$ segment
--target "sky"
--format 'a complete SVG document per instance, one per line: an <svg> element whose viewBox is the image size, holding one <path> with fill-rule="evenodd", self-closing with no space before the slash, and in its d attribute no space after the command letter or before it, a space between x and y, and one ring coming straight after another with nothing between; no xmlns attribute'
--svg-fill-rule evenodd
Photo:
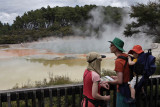
<svg viewBox="0 0 160 107"><path fill-rule="evenodd" d="M42 7L47 7L49 5L51 7L60 6L58 7L67 6L71 6L73 7L77 5L81 6L93 4L103 6L107 6L122 7L130 7L132 5L137 5L135 4L140 3L147 4L148 1L157 1L155 0L0 0L0 21L3 23L9 23L11 25L17 16L21 16L26 12L32 10L40 9Z"/></svg>

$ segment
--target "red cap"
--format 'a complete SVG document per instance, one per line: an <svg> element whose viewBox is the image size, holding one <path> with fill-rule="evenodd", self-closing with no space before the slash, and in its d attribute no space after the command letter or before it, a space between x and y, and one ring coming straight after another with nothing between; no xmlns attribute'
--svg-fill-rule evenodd
<svg viewBox="0 0 160 107"><path fill-rule="evenodd" d="M137 53L138 54L143 53L141 52L145 52L141 49L143 48L139 45L135 45L132 50L129 51L128 54L133 54L133 52Z"/></svg>

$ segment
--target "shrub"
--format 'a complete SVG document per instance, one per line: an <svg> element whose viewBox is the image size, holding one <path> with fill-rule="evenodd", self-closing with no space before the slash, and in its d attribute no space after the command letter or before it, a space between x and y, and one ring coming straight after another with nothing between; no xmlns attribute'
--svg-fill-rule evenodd
<svg viewBox="0 0 160 107"><path fill-rule="evenodd" d="M28 82L24 84L20 87L18 84L18 82L13 88L13 89L26 88L41 87L45 87L55 85L69 84L73 83L75 83L71 81L69 77L65 76L55 76L54 78L52 73L49 73L49 77L48 82L46 78L43 79L43 81L35 81L35 84L33 84L30 80L26 81Z"/></svg>

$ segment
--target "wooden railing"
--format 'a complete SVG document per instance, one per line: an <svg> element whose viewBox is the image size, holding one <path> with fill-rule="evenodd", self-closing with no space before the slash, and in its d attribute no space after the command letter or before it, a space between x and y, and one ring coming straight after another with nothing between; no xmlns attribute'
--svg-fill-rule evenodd
<svg viewBox="0 0 160 107"><path fill-rule="evenodd" d="M160 75L156 75L158 76L152 76L148 82L147 80L147 86L145 87L144 88L146 95L146 97L142 98L144 97L139 94L138 96L137 103L136 102L137 107L160 107Z"/></svg>
<svg viewBox="0 0 160 107"><path fill-rule="evenodd" d="M10 90L0 91L0 107L80 107L81 105L83 86L82 84L77 84L73 85L60 85L47 87L35 88L26 89ZM144 89L147 90L147 97L144 98L146 99L142 99L138 100L137 105L138 103L138 107L160 107L160 77L152 77L148 82L148 86ZM111 100L107 102L108 107L115 107L116 105L116 86L111 86L109 91L107 91L103 89L101 90L101 94L110 94L111 96Z"/></svg>

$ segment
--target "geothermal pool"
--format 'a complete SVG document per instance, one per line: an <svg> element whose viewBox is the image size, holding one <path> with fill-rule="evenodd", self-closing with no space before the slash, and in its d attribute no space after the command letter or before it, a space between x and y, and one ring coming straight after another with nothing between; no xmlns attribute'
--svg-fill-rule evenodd
<svg viewBox="0 0 160 107"><path fill-rule="evenodd" d="M86 53L93 51L98 52L107 56L102 62L102 68L104 69L108 69L113 70L114 68L114 63L115 55L107 52L109 52L109 45L108 41L106 44L106 39L99 40L93 39L92 38L92 43L90 38L82 40L80 39L55 39L54 37L54 40L48 39L50 40L31 43L19 44L4 46L0 46L0 90L10 89L17 84L20 86L29 82L31 84L36 82L34 81L41 81L45 78L49 78L49 74L52 74L54 76L65 76L69 77L72 81L82 81L82 79L83 73L86 68L87 64L85 59ZM156 43L156 45L152 47L156 47L156 49L152 50L153 54L154 55L156 56L160 55L160 45ZM133 47L136 43L132 41L134 43L128 42L124 42L126 43L125 47L126 51L127 51ZM141 46L147 49L148 47L149 43L144 43L148 45L143 45ZM140 42L138 43L142 43L144 42Z"/></svg>
<svg viewBox="0 0 160 107"><path fill-rule="evenodd" d="M37 49L26 48L22 47L17 47L19 48L4 48L0 49L0 90L10 89L14 87L17 83L19 87L20 86L24 85L22 84L27 84L28 82L31 84L36 82L34 81L41 81L45 78L49 78L49 74L51 74L54 76L65 76L69 77L72 81L82 81L82 76L85 69L87 65L85 58L85 54L71 54L55 53L50 51ZM114 64L114 55L109 53L103 53L108 57L102 61L102 68L105 69L109 69L113 70Z"/></svg>

